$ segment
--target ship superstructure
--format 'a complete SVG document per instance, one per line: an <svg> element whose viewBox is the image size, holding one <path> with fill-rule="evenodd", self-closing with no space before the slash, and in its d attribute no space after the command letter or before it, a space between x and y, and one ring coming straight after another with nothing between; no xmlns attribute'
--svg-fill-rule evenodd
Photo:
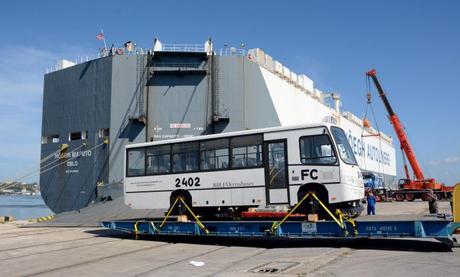
<svg viewBox="0 0 460 277"><path fill-rule="evenodd" d="M79 63L60 62L58 68L45 75L41 159L52 156L51 162L42 164L40 179L42 195L47 205L56 213L79 209L95 201L122 196L124 145L133 143L276 126L286 126L306 123L327 122L338 124L345 130L362 170L373 172L382 176L386 184L391 184L396 174L395 153L392 139L384 134L373 136L379 132L371 128L364 128L360 118L349 112L340 112L340 96L320 91L309 77L303 74L297 74L259 49L244 50L231 47L214 51L211 39L199 45L177 44L165 44L155 39L152 49L130 48L104 50L99 58Z"/></svg>

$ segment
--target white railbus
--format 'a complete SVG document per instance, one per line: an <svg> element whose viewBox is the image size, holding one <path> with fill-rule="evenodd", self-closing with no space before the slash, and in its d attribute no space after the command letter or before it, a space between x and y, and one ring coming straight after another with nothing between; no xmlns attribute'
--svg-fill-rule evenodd
<svg viewBox="0 0 460 277"><path fill-rule="evenodd" d="M330 124L317 124L286 127L278 127L226 133L137 144L126 146L124 190L125 204L135 209L168 209L177 196L182 196L194 210L198 210L203 214L215 214L221 211L244 211L251 207L265 208L277 206L292 207L308 192L313 191L332 208L341 208L355 214L365 193L360 169L344 132L341 128Z"/></svg>

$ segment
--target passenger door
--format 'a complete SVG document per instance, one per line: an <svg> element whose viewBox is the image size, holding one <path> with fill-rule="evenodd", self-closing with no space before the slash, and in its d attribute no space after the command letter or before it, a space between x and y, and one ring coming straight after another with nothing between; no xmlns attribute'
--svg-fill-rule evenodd
<svg viewBox="0 0 460 277"><path fill-rule="evenodd" d="M267 204L289 204L288 190L287 153L287 140L278 140L276 141L270 141L264 142L265 176Z"/></svg>

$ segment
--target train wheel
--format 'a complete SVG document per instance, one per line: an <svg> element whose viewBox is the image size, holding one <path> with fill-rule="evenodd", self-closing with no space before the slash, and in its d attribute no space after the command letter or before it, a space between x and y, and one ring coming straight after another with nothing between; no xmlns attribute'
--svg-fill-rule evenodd
<svg viewBox="0 0 460 277"><path fill-rule="evenodd" d="M319 219L323 220L327 220L331 219L329 215L323 208L319 203L313 196L309 196L305 201L303 205L301 206L304 206L304 210L303 210L306 215L311 214L317 214ZM324 204L330 208L325 199L315 191L313 191Z"/></svg>
<svg viewBox="0 0 460 277"><path fill-rule="evenodd" d="M297 194L299 202L307 193L314 193L321 201L324 205L329 206L328 202L328 198L327 191L323 185L314 183L310 183L302 186L299 190ZM313 196L308 196L299 208L299 213L310 214L318 214L319 219L329 219L329 215L327 213L320 205Z"/></svg>
<svg viewBox="0 0 460 277"><path fill-rule="evenodd" d="M176 190L171 194L170 199L170 208L179 196L180 197L181 197L190 208L192 208L192 198L189 192L184 190ZM188 215L188 212L185 207L181 201L178 201L175 206L171 212L171 215Z"/></svg>
<svg viewBox="0 0 460 277"><path fill-rule="evenodd" d="M400 201L400 202L404 201L405 197L404 198L404 194L400 193L396 193L394 196L394 197L396 201Z"/></svg>
<svg viewBox="0 0 460 277"><path fill-rule="evenodd" d="M412 193L408 193L405 195L405 199L408 201L412 201L411 202L415 200L415 195Z"/></svg>
<svg viewBox="0 0 460 277"><path fill-rule="evenodd" d="M299 207L302 212L306 214L318 214L320 211L320 206L318 202L311 196L310 196L306 198L303 204ZM299 192L299 197L298 195L299 201L309 192L306 191L304 192ZM312 191L312 192L316 194L316 191Z"/></svg>

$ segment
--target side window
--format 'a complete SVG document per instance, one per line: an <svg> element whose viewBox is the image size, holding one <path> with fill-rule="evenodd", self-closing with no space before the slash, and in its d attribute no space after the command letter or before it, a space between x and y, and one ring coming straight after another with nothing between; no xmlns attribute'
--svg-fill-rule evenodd
<svg viewBox="0 0 460 277"><path fill-rule="evenodd" d="M88 131L84 131L80 132L73 132L69 133L69 141L82 140L86 140L88 137Z"/></svg>
<svg viewBox="0 0 460 277"><path fill-rule="evenodd" d="M146 174L148 175L155 174L170 173L171 157L171 145L161 145L157 146L150 147L146 149L147 163Z"/></svg>
<svg viewBox="0 0 460 277"><path fill-rule="evenodd" d="M98 137L101 138L108 138L110 134L110 129L108 128L101 128L103 129L99 129L98 132Z"/></svg>
<svg viewBox="0 0 460 277"><path fill-rule="evenodd" d="M263 140L261 135L253 135L249 136L236 137L231 139L232 156L231 167L233 168L256 167L262 165L262 142Z"/></svg>
<svg viewBox="0 0 460 277"><path fill-rule="evenodd" d="M331 141L328 135L325 134L323 135L305 136L300 138L300 142L301 164L334 164L338 161L333 150Z"/></svg>
<svg viewBox="0 0 460 277"><path fill-rule="evenodd" d="M204 141L200 143L201 158L200 165L201 170L210 170L225 169L229 167L229 139L217 139L216 140Z"/></svg>
<svg viewBox="0 0 460 277"><path fill-rule="evenodd" d="M267 146L268 154L266 152L269 171L268 174L269 180L268 184L269 188L286 188L287 184L286 179L286 147L284 142L272 142L268 144L268 148Z"/></svg>
<svg viewBox="0 0 460 277"><path fill-rule="evenodd" d="M145 175L145 148L140 148L138 149L128 149L127 156L127 177L141 176Z"/></svg>
<svg viewBox="0 0 460 277"><path fill-rule="evenodd" d="M57 133L56 135L42 136L42 144L55 143L59 143L59 136Z"/></svg>
<svg viewBox="0 0 460 277"><path fill-rule="evenodd" d="M173 160L172 165L172 171L177 173L178 172L184 172L197 171L199 168L199 142L189 142L187 143L181 143L172 145L172 156Z"/></svg>

